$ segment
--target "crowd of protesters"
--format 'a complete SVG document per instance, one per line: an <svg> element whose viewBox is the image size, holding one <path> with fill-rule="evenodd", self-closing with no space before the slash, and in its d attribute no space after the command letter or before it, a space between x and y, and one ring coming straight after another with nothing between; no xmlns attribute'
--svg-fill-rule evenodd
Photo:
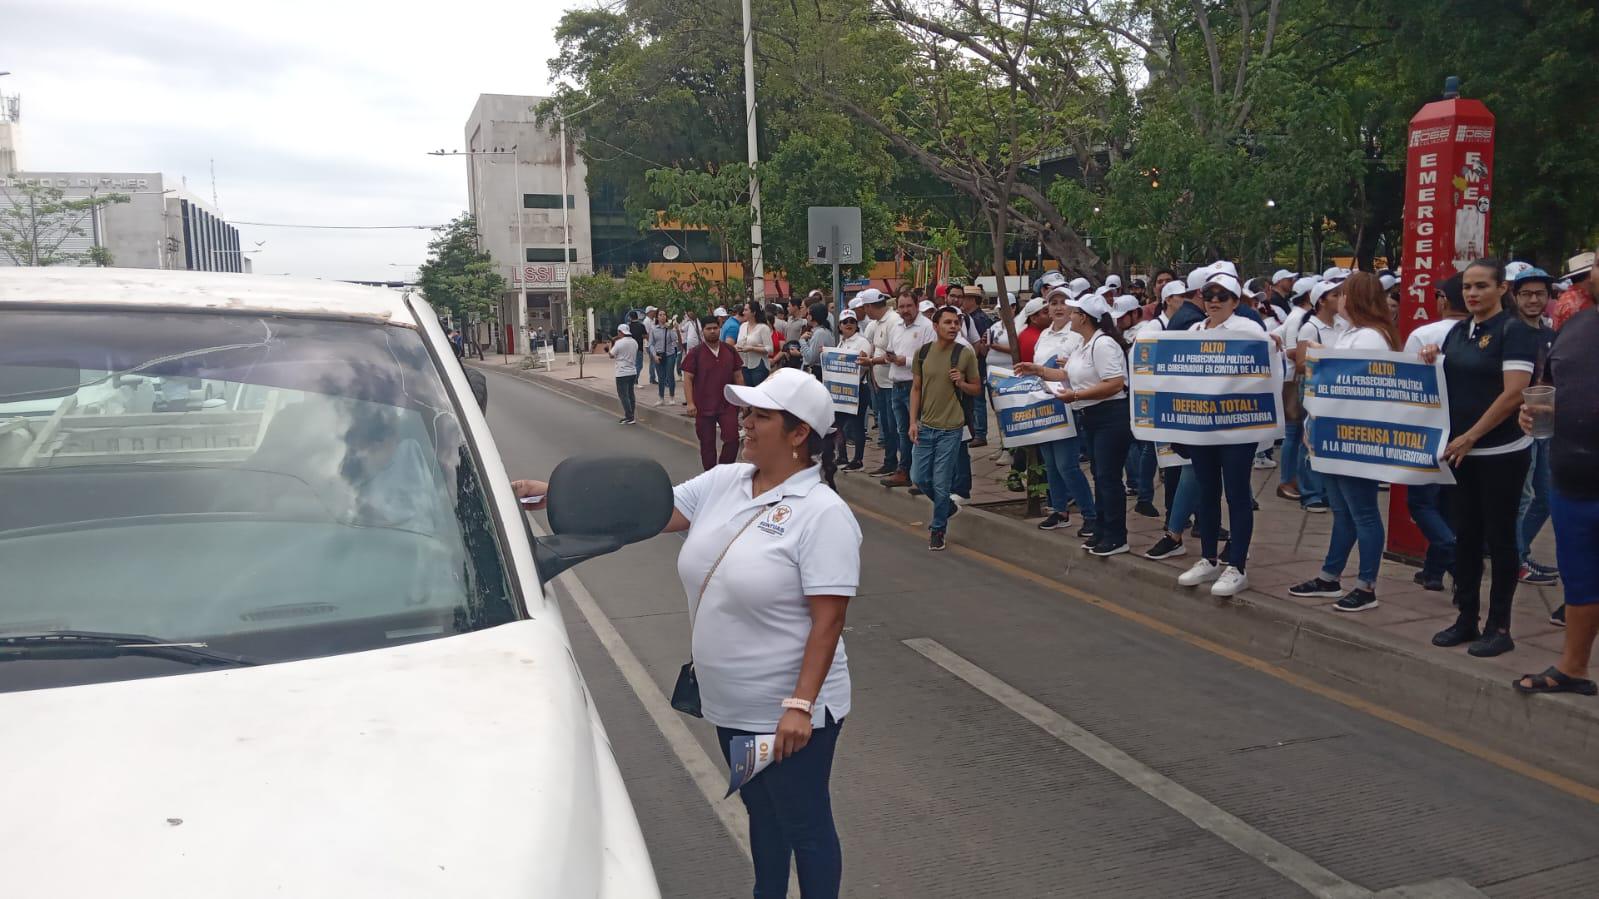
<svg viewBox="0 0 1599 899"><path fill-rule="evenodd" d="M859 411L839 414L820 454L828 471L862 472L868 439L882 448L882 465L867 474L929 499L929 550L944 550L949 522L972 497L971 451L989 443L990 413L985 387L991 367L1039 377L1071 410L1072 436L1031 446L1048 489L1042 530L1073 529L1084 550L1099 557L1129 553L1128 513L1162 519L1164 532L1140 554L1155 560L1198 554L1176 581L1224 597L1245 591L1255 514L1253 471L1274 467L1275 498L1333 519L1324 561L1291 595L1334 599L1335 610L1352 613L1374 609L1386 535L1378 480L1315 471L1305 445L1305 367L1311 348L1407 352L1428 363L1442 359L1451 437L1442 455L1457 483L1408 487L1405 506L1428 547L1413 580L1428 591L1452 591L1458 619L1432 641L1486 658L1514 650L1510 614L1518 584L1564 587L1566 601L1550 619L1569 630L1561 665L1517 681L1522 691L1597 693L1586 664L1599 622L1599 472L1599 400L1569 387L1555 407L1556 437L1533 438L1521 394L1530 385L1580 384L1599 361L1592 253L1574 256L1559 277L1526 264L1480 259L1436 287L1426 322L1401 338L1399 275L1334 268L1308 275L1284 270L1247 280L1225 259L1184 273L1164 268L1147 280L1109 275L1102 284L1049 271L1022 296L987 297L975 284L860 290L841 310L819 291L773 304L742 304L674 318L652 308L622 325L611 348L626 423L634 420L636 383L648 371L659 405L676 403L679 376L706 470L737 458L739 423L724 393L728 385L757 386L774 371L792 367L822 379L822 350L842 349L859 362ZM1269 335L1283 359L1282 440L1171 447L1134 439L1129 411L1128 356L1134 339L1159 330L1224 331ZM1533 539L1552 522L1557 549L1555 565L1533 557ZM1009 488L1022 490L1030 453L1014 449ZM1008 305L1015 332L1014 345L1000 304Z"/></svg>

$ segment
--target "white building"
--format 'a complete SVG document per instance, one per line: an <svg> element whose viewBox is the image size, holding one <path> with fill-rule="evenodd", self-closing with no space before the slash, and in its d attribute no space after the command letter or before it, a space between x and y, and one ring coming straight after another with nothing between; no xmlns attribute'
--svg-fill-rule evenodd
<svg viewBox="0 0 1599 899"><path fill-rule="evenodd" d="M156 173L19 172L0 176L0 209L21 211L37 200L25 188L42 187L61 189L64 199L80 199L98 195L124 194L129 202L104 205L92 214L64 213L39 218L42 250L56 249L64 253L85 254L90 248L101 247L110 253L113 267L233 272L250 272L249 260L242 251L238 229L226 223L215 210L180 187L168 187L168 179ZM0 248L0 266L31 264L26 260L15 260ZM7 215L5 225L16 223L18 217Z"/></svg>
<svg viewBox="0 0 1599 899"><path fill-rule="evenodd" d="M589 197L586 190L586 166L567 138L563 191L562 153L556 130L535 123L535 109L545 98L534 96L480 94L465 127L470 209L477 222L482 249L490 254L511 288L502 299L499 319L510 336L520 322L524 326L513 344L525 353L527 333L542 328L546 334L560 334L565 328L568 278L593 270ZM570 227L570 245L563 250L563 225ZM525 289L525 305L519 298Z"/></svg>

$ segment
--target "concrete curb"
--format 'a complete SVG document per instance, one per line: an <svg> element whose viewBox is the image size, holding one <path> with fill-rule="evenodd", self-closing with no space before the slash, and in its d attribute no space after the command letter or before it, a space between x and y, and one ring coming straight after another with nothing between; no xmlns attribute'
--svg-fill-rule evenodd
<svg viewBox="0 0 1599 899"><path fill-rule="evenodd" d="M1117 604L1195 636L1275 664L1489 748L1591 786L1599 786L1599 771L1590 764L1599 748L1599 701L1571 696L1521 696L1500 671L1486 671L1463 656L1406 645L1382 633L1299 607L1288 601L1250 590L1226 600L1175 585L1171 568L1130 554L1106 560L1081 552L1075 539L969 506L951 524L947 540L1086 592L1114 598ZM839 492L851 505L909 524L924 523L931 509L926 500L880 486L875 480L851 474L838 479ZM484 365L484 369L502 371L559 394L620 412L620 400L555 376ZM654 430L695 441L693 421L683 415L640 404L636 418ZM1039 559L1053 559L1065 565L1043 564Z"/></svg>

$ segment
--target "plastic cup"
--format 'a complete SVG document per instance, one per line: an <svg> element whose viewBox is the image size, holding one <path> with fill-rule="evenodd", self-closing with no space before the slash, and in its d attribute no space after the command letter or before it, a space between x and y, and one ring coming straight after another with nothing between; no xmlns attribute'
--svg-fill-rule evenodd
<svg viewBox="0 0 1599 899"><path fill-rule="evenodd" d="M1531 434L1534 438L1549 438L1554 436L1555 387L1540 385L1523 389L1523 401L1531 416L1533 424Z"/></svg>

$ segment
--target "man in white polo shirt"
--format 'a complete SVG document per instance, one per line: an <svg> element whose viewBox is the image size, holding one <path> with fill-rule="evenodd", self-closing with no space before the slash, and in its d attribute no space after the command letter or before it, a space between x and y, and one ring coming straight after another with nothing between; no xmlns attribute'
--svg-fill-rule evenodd
<svg viewBox="0 0 1599 899"><path fill-rule="evenodd" d="M876 476L891 474L898 469L898 458L901 449L892 408L892 383L886 362L877 363L877 359L886 359L888 346L899 318L888 310L888 297L873 287L860 292L852 301L859 313L864 313L868 321L862 333L872 346L868 354L863 354L860 361L863 366L869 366L873 411L878 427L878 443L884 450L884 461L882 466L870 473Z"/></svg>
<svg viewBox="0 0 1599 899"><path fill-rule="evenodd" d="M934 329L929 319L920 313L919 305L910 291L902 288L897 303L897 314L903 325L892 335L886 360L889 364L890 377L893 382L893 406L896 425L902 450L897 470L881 482L886 487L907 487L911 485L910 473L914 444L909 435L911 419L910 403L913 375L910 364L918 349L935 339Z"/></svg>

